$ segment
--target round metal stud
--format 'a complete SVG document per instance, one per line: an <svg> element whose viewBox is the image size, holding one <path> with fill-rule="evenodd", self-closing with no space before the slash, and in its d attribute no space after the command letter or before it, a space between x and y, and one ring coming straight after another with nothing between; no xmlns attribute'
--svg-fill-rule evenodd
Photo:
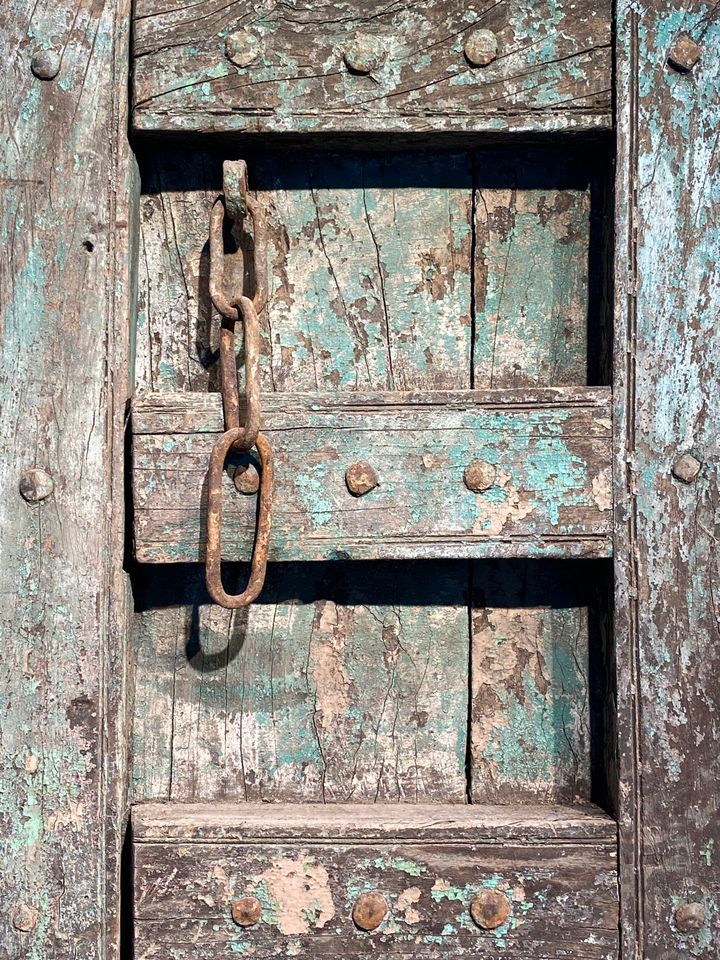
<svg viewBox="0 0 720 960"><path fill-rule="evenodd" d="M701 929L705 923L706 915L704 904L699 902L683 903L675 912L674 917L676 926L680 932L687 933Z"/></svg>
<svg viewBox="0 0 720 960"><path fill-rule="evenodd" d="M470 913L475 924L483 929L492 930L502 926L508 919L511 913L510 901L505 894L497 890L489 889L482 889L472 900L470 906Z"/></svg>
<svg viewBox="0 0 720 960"><path fill-rule="evenodd" d="M61 64L61 57L59 51L52 49L44 49L36 52L32 57L30 64L31 70L35 77L42 80L49 81L54 79L59 72Z"/></svg>
<svg viewBox="0 0 720 960"><path fill-rule="evenodd" d="M261 916L262 908L260 901L254 896L247 896L236 901L232 904L231 911L232 918L235 923L242 927L249 927L255 925L259 920Z"/></svg>
<svg viewBox="0 0 720 960"><path fill-rule="evenodd" d="M488 490L494 485L497 475L496 467L492 464L481 460L473 460L466 468L464 472L464 483L469 490L476 493L481 493Z"/></svg>
<svg viewBox="0 0 720 960"><path fill-rule="evenodd" d="M463 50L466 58L470 65L474 67L483 67L488 65L496 59L498 52L498 41L496 35L489 29L477 29L468 35L464 42Z"/></svg>
<svg viewBox="0 0 720 960"><path fill-rule="evenodd" d="M379 477L373 466L366 461L358 461L350 466L346 471L345 478L347 487L350 493L354 496L362 496L369 492L379 485Z"/></svg>
<svg viewBox="0 0 720 960"><path fill-rule="evenodd" d="M238 67L246 68L256 60L260 51L260 42L257 36L245 30L241 30L228 36L225 42L225 57Z"/></svg>
<svg viewBox="0 0 720 960"><path fill-rule="evenodd" d="M357 927L368 932L377 929L388 914L389 908L386 900L375 891L360 894L353 908L352 915L353 921Z"/></svg>
<svg viewBox="0 0 720 960"><path fill-rule="evenodd" d="M253 464L237 466L233 475L233 481L236 489L241 493L248 495L256 494L260 486L260 477L257 468Z"/></svg>
<svg viewBox="0 0 720 960"><path fill-rule="evenodd" d="M51 476L48 472L41 468L34 467L27 470L22 476L19 483L19 490L22 497L29 503L37 503L47 498L52 494L54 487L54 483Z"/></svg>
<svg viewBox="0 0 720 960"><path fill-rule="evenodd" d="M386 58L386 52L380 40L376 37L365 35L358 35L346 46L343 52L343 61L350 72L362 75L371 74L382 66Z"/></svg>

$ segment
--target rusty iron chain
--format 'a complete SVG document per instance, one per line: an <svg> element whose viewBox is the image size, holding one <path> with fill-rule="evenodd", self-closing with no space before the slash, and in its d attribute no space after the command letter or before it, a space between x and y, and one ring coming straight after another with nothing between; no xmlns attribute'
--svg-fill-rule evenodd
<svg viewBox="0 0 720 960"><path fill-rule="evenodd" d="M223 166L224 194L214 202L210 219L210 291L212 302L221 316L219 363L225 431L215 443L211 452L208 476L207 514L206 585L212 600L223 607L234 609L250 605L262 591L266 572L272 516L274 465L272 451L267 440L260 431L261 421L260 390L260 328L258 314L266 302L265 271L262 257L266 248L263 222L257 206L247 194L247 171L243 161L227 161ZM225 460L231 450L248 451L254 446L258 450L261 467L256 535L252 554L250 579L245 590L238 595L227 594L222 584L222 484ZM242 293L246 265L241 245L245 218L248 212L252 221L254 245L252 263L256 292L252 300ZM242 321L244 354L245 384L244 421L241 425L241 409L235 351L235 326L238 320ZM238 247L232 275L228 277L223 239L223 231L226 215L231 219L233 236Z"/></svg>

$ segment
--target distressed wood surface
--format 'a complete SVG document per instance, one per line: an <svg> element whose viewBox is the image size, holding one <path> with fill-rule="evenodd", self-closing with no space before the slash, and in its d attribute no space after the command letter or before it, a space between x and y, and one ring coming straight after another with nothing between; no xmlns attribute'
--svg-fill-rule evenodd
<svg viewBox="0 0 720 960"><path fill-rule="evenodd" d="M544 814L518 807L477 809L448 814L436 807L388 812L382 808L340 807L326 818L308 806L291 811L289 819L266 806L226 812L194 809L195 824L188 828L189 809L180 807L180 824L161 808L135 810L141 840L134 846L136 955L149 958L159 946L178 957L215 957L220 950L267 956L366 956L369 950L381 957L497 956L558 958L572 956L607 960L616 957L618 935L615 823L593 811L551 808ZM480 930L468 914L472 897L484 889L506 895L510 908L508 919L494 930ZM351 920L352 907L362 892L381 892L389 906L388 915L373 933L361 932ZM263 907L258 925L242 930L230 918L231 903L240 896L256 896ZM331 837L335 821L345 835L354 822L350 841Z"/></svg>
<svg viewBox="0 0 720 960"><path fill-rule="evenodd" d="M276 473L270 560L529 555L608 555L611 548L610 438L609 390L570 388L565 391L475 391L458 394L348 394L342 399L320 394L272 394L266 399L263 431L273 449ZM222 410L219 395L156 394L134 401L133 474L135 556L145 562L191 561L204 558L205 522L205 477L212 447L222 432ZM256 498L235 491L228 466L224 477L223 558L230 560L246 559L253 545ZM347 468L360 459L376 469L380 484L362 497L351 495L344 479ZM477 459L492 465L496 477L486 492L469 491L462 477L468 464Z"/></svg>
<svg viewBox="0 0 720 960"><path fill-rule="evenodd" d="M427 801L464 803L465 771L467 700L467 578L464 564L332 564L272 564L261 600L247 611L230 612L208 605L202 568L153 567L152 584L139 602L133 776L135 796L185 801L223 798L256 801Z"/></svg>
<svg viewBox="0 0 720 960"><path fill-rule="evenodd" d="M490 586L475 596L475 606L518 607L518 614L542 640L538 652L552 663L566 653L584 663L590 657L584 596L578 606L528 610L532 589L509 600L507 561L478 561L471 576L469 564L380 564L370 577L365 564L273 565L262 602L242 615L210 610L201 567L142 565L135 580L138 608L133 791L135 798L320 800L322 796L316 741L304 739L312 723L313 682L326 646L307 639L320 623L333 645L331 688L351 692L345 707L321 733L327 764L325 798L386 799L447 799L462 803L473 791L481 802L499 788L507 800L587 796L587 756L572 757L572 749L592 749L582 737L564 741L545 734L545 713L528 709L524 733L546 765L544 780L512 758L493 764L493 783L469 772L467 716L421 693L421 708L398 712L394 728L384 724L398 710L397 699L432 656L433 631L440 630L445 655L438 682L468 700L472 582ZM597 231L602 208L602 150L566 146L562 150L533 148L374 155L248 154L252 187L268 218L270 300L263 319L263 390L267 402L293 404L293 391L337 390L333 399L318 394L314 402L354 406L354 391L506 387L598 383ZM217 325L207 295L207 219L220 185L221 154L155 152L143 156L142 246L136 371L140 390L194 392L193 402L217 386ZM560 687L570 677L558 670L543 693L583 718L590 709L589 681L571 684L575 703ZM509 696L494 714L499 735L517 723L518 704ZM290 664L299 681L282 680L277 664ZM564 584L581 575L584 561L559 578ZM359 756L370 772L349 765L359 744ZM241 586L245 566L226 571ZM422 732L440 730L438 750ZM353 576L368 582L367 592L352 586ZM217 401L203 399L214 416L217 430ZM400 657L393 654L400 628Z"/></svg>
<svg viewBox="0 0 720 960"><path fill-rule="evenodd" d="M596 237L602 188L597 155L578 148L561 151L536 148L375 156L259 153L248 157L252 185L267 222L269 304L263 315L263 390L267 391L435 389L601 383L593 357L599 324L597 288L589 298L591 263L597 273ZM221 157L199 152L144 158L137 354L137 385L154 390L217 390L217 328L208 293L208 214L221 185Z"/></svg>
<svg viewBox="0 0 720 960"><path fill-rule="evenodd" d="M142 1L135 8L133 118L136 130L200 132L356 132L594 130L611 126L611 12L609 2L485 2L473 9L458 0L422 6L337 0L297 3L281 11L269 1L228 5L210 0L179 10L172 2ZM463 53L468 38L477 28L494 32L498 56L488 65L474 68ZM357 42L374 45L377 64L363 75L348 68L345 58L349 46ZM239 34L255 46L255 59L248 66L237 66L225 56L226 42Z"/></svg>
<svg viewBox="0 0 720 960"><path fill-rule="evenodd" d="M720 302L720 233L717 220L720 200L719 105L720 23L715 5L663 1L651 4L618 4L617 352L616 377L617 586L616 605L621 784L621 866L624 936L627 956L717 958L720 939L719 815L720 739L720 639L716 601L718 585L718 420L716 412L720 356L717 319ZM696 46L697 62L679 71L668 62L684 34ZM698 460L698 475L682 473L677 460L688 452ZM689 925L677 910L693 903Z"/></svg>
<svg viewBox="0 0 720 960"><path fill-rule="evenodd" d="M4 960L41 960L64 957L105 958L119 956L119 860L124 831L126 755L127 585L123 572L123 417L128 392L127 354L131 316L134 215L131 199L135 190L126 137L126 94L130 4L123 2L30 2L11 0L0 10L0 135L3 145L0 161L0 472L3 494L0 509L0 565L4 582L0 599L0 831L0 957ZM52 493L40 502L26 502L18 488L30 467L42 469L52 478ZM30 64L37 70L56 79L37 79Z"/></svg>
<svg viewBox="0 0 720 960"><path fill-rule="evenodd" d="M598 621L601 616L599 583L604 582L608 571L604 564L533 561L524 563L476 565L473 580L471 694L471 795L474 803L576 800L590 797L603 786L602 758L592 756L603 749L602 738L595 725L602 722L603 707L601 677L591 677L598 669Z"/></svg>

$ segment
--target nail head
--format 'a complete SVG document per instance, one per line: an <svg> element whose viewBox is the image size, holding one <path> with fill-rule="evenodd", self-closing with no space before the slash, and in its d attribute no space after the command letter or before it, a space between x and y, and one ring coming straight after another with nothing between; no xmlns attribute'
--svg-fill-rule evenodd
<svg viewBox="0 0 720 960"><path fill-rule="evenodd" d="M679 931L684 933L694 931L702 928L706 919L706 914L704 904L699 902L684 903L676 910L674 915L675 923Z"/></svg>
<svg viewBox="0 0 720 960"><path fill-rule="evenodd" d="M258 470L252 463L248 465L241 465L236 468L232 478L236 489L241 493L249 495L258 493L260 485L260 478Z"/></svg>
<svg viewBox="0 0 720 960"><path fill-rule="evenodd" d="M683 73L690 72L699 60L702 50L699 44L686 34L681 34L674 43L668 55L668 63L676 70Z"/></svg>
<svg viewBox="0 0 720 960"><path fill-rule="evenodd" d="M228 36L225 42L225 55L228 60L238 67L243 68L247 67L258 58L260 44L257 36L245 30L240 30Z"/></svg>
<svg viewBox="0 0 720 960"><path fill-rule="evenodd" d="M491 889L482 889L472 900L470 906L470 913L475 924L483 929L490 930L500 927L508 920L511 910L510 902L505 894L500 891Z"/></svg>
<svg viewBox="0 0 720 960"><path fill-rule="evenodd" d="M47 498L52 494L54 487L54 483L52 478L48 472L41 468L30 468L22 475L19 485L19 490L22 497L29 503L37 503Z"/></svg>
<svg viewBox="0 0 720 960"><path fill-rule="evenodd" d="M463 50L466 58L472 67L483 67L488 65L496 59L498 52L498 41L496 36L490 29L477 29L468 35L464 42Z"/></svg>
<svg viewBox="0 0 720 960"><path fill-rule="evenodd" d="M478 460L473 460L466 468L464 472L464 481L467 488L473 492L480 493L484 492L491 488L494 484L497 476L497 471L494 465L484 461Z"/></svg>
<svg viewBox="0 0 720 960"><path fill-rule="evenodd" d="M32 57L30 64L31 70L36 78L47 81L53 80L59 72L61 64L61 58L59 52L53 49L44 49L36 52Z"/></svg>
<svg viewBox="0 0 720 960"><path fill-rule="evenodd" d="M349 71L356 74L367 75L378 69L384 62L386 58L386 52L380 40L376 37L364 35L358 35L346 46L343 52L343 60Z"/></svg>
<svg viewBox="0 0 720 960"><path fill-rule="evenodd" d="M372 931L379 927L387 915L389 908L386 900L376 890L360 894L353 908L352 915L353 921L358 928L367 931Z"/></svg>
<svg viewBox="0 0 720 960"><path fill-rule="evenodd" d="M247 927L255 925L260 919L262 908L260 901L255 896L247 896L236 901L232 904L231 911L232 919L238 925L242 927Z"/></svg>
<svg viewBox="0 0 720 960"><path fill-rule="evenodd" d="M693 482L697 477L703 464L694 455L687 453L679 457L673 465L672 469L672 473L675 478L684 483L689 484Z"/></svg>
<svg viewBox="0 0 720 960"><path fill-rule="evenodd" d="M345 478L347 487L350 493L356 496L361 496L369 492L379 485L379 477L373 466L366 461L358 461L350 466L346 471Z"/></svg>
<svg viewBox="0 0 720 960"><path fill-rule="evenodd" d="M38 911L24 903L19 903L14 909L11 916L11 921L14 928L19 931L24 932L30 932L35 928L38 917Z"/></svg>

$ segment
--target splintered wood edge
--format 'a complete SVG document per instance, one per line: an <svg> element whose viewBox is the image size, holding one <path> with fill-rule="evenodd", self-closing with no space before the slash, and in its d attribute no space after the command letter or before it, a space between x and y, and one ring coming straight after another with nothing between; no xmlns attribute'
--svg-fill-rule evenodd
<svg viewBox="0 0 720 960"><path fill-rule="evenodd" d="M458 841L491 844L505 841L589 843L616 842L617 826L611 817L595 806L547 805L479 806L416 804L214 804L148 803L134 806L132 810L133 840L138 843L249 843L273 841L360 842L379 843L398 840L415 843Z"/></svg>

